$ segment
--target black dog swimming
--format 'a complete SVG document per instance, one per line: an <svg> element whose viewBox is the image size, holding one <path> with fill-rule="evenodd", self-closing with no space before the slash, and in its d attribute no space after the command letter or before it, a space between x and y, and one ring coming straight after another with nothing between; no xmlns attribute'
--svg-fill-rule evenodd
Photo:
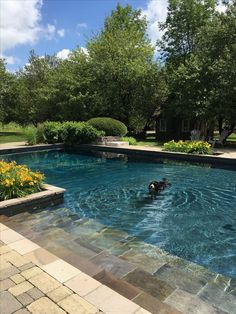
<svg viewBox="0 0 236 314"><path fill-rule="evenodd" d="M163 190L167 187L171 185L168 180L169 179L163 178L162 181L152 181L150 182L148 187L149 191L149 193L153 195L154 194L156 194L162 190Z"/></svg>

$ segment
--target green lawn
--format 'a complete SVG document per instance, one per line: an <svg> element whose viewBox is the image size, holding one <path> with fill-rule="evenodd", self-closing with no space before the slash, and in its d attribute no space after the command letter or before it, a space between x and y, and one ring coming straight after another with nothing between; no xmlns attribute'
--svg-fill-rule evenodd
<svg viewBox="0 0 236 314"><path fill-rule="evenodd" d="M137 140L137 145L144 146L162 146L162 143L156 141L155 136L150 136L146 137L147 138L142 140L142 141Z"/></svg>
<svg viewBox="0 0 236 314"><path fill-rule="evenodd" d="M159 146L163 146L163 143L159 142L158 143L155 139L155 136L151 135L153 136L147 136L146 139L145 139L141 141L137 140L137 145L144 146L152 146L150 147ZM236 144L236 133L233 133L228 137L227 142L235 142L231 144L234 145ZM216 139L219 137L219 133L218 132L214 132L216 133L214 134ZM228 144L229 146L230 144L230 143ZM227 147L227 143L226 146Z"/></svg>
<svg viewBox="0 0 236 314"><path fill-rule="evenodd" d="M25 135L23 133L19 132L14 132L4 131L3 133L1 129L0 131L0 144L14 142L21 142L26 140Z"/></svg>

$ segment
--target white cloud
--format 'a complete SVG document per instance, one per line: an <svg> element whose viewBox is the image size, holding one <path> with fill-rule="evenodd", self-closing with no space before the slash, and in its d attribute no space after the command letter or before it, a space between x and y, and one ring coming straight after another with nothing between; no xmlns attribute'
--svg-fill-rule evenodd
<svg viewBox="0 0 236 314"><path fill-rule="evenodd" d="M47 24L47 26L44 30L45 35L46 39L50 40L54 38L53 37L55 36L56 29L55 25L51 24Z"/></svg>
<svg viewBox="0 0 236 314"><path fill-rule="evenodd" d="M5 59L5 61L8 65L12 65L19 61L19 59L12 56L8 56L0 54L0 58L3 59Z"/></svg>
<svg viewBox="0 0 236 314"><path fill-rule="evenodd" d="M226 11L226 5L221 1L220 0L216 8L218 12L223 13Z"/></svg>
<svg viewBox="0 0 236 314"><path fill-rule="evenodd" d="M42 0L27 0L23 1L9 0L7 1L1 1L0 20L0 45L1 53L6 50L14 47L19 44L33 43L37 40L40 30L39 23L41 19L41 14Z"/></svg>
<svg viewBox="0 0 236 314"><path fill-rule="evenodd" d="M63 49L57 53L56 56L61 59L63 59L63 60L68 58L70 53L72 52L68 49Z"/></svg>
<svg viewBox="0 0 236 314"><path fill-rule="evenodd" d="M0 17L0 55L5 55L4 52L15 47L19 45L26 44L33 44L41 38L45 38L49 40L53 39L56 33L63 38L65 32L64 29L57 30L55 25L53 24L42 25L42 18L41 11L43 3L43 0L7 0L3 1L1 0ZM9 57L11 64L14 60Z"/></svg>
<svg viewBox="0 0 236 314"><path fill-rule="evenodd" d="M81 47L82 52L87 55L88 55L88 49L84 47Z"/></svg>
<svg viewBox="0 0 236 314"><path fill-rule="evenodd" d="M57 32L60 37L64 37L65 35L65 29L61 29L57 31Z"/></svg>
<svg viewBox="0 0 236 314"><path fill-rule="evenodd" d="M152 44L155 44L158 39L160 39L163 34L163 32L159 30L158 23L160 22L164 22L166 18L167 12L168 0L149 0L148 5L147 3L147 8L142 10L142 15L146 17L149 23L148 26L148 34L150 37Z"/></svg>
<svg viewBox="0 0 236 314"><path fill-rule="evenodd" d="M87 28L87 24L85 23L78 23L77 26L79 28Z"/></svg>

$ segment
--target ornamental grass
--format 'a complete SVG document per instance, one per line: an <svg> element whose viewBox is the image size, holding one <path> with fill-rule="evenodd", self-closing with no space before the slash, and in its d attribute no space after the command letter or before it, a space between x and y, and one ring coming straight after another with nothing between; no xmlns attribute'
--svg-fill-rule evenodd
<svg viewBox="0 0 236 314"><path fill-rule="evenodd" d="M4 161L0 161L0 202L5 200L14 198L23 197L30 194L41 191L43 189L43 185L44 175L39 172L32 171L24 165L19 165L14 161L9 163Z"/></svg>

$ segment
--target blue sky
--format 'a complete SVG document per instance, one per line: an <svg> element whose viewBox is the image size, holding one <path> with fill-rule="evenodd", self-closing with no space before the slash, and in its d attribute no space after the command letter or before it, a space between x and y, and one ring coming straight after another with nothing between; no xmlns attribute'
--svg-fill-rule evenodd
<svg viewBox="0 0 236 314"><path fill-rule="evenodd" d="M27 62L30 50L34 49L39 56L43 56L46 54L56 54L62 58L66 58L69 52L77 47L86 47L86 42L92 35L100 30L103 24L105 17L109 15L116 6L118 1L114 0L0 0L0 56L6 59L8 71L14 71L23 66ZM167 10L168 0L118 0L121 5L130 4L134 8L140 8L149 21L148 34L154 44L161 36L158 26L158 22L165 20Z"/></svg>
<svg viewBox="0 0 236 314"><path fill-rule="evenodd" d="M66 58L69 52L78 46L82 47L86 47L86 42L92 35L100 30L105 19L117 5L118 1L114 0L0 0L0 57L4 57L7 63L8 70L13 71L27 63L29 52L32 48L40 56L47 54L58 54L59 57ZM123 5L130 4L134 8L140 8L147 17L150 22L149 27L149 34L153 42L160 36L157 25L158 21L163 20L166 14L167 0L120 0L119 3Z"/></svg>

